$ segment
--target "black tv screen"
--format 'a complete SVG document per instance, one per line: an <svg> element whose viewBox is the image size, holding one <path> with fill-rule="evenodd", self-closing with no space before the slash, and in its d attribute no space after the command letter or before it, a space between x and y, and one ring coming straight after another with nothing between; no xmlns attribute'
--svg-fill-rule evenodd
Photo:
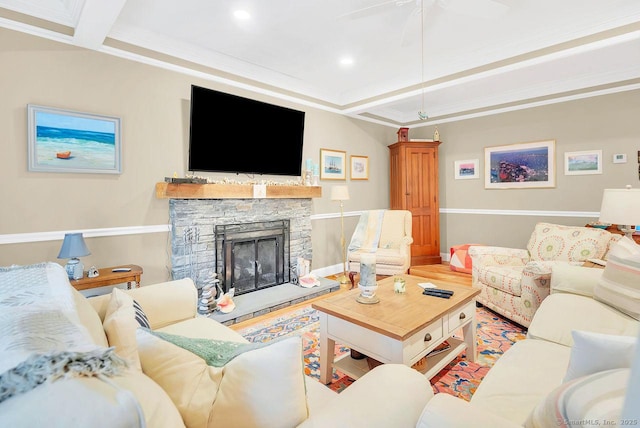
<svg viewBox="0 0 640 428"><path fill-rule="evenodd" d="M305 112L300 111L192 85L191 96L189 153L188 171L198 171L301 176Z"/></svg>

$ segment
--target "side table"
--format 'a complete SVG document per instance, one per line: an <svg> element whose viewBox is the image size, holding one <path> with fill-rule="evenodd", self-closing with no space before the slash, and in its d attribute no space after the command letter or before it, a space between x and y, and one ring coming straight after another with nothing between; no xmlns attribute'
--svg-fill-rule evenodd
<svg viewBox="0 0 640 428"><path fill-rule="evenodd" d="M71 285L78 290L83 290L106 286L127 283L127 288L130 289L133 282L135 288L140 287L140 278L143 272L143 268L137 265L130 264L103 268L98 270L99 276L91 278L85 275L83 278L76 280L70 280ZM130 268L130 271L112 272L116 268Z"/></svg>

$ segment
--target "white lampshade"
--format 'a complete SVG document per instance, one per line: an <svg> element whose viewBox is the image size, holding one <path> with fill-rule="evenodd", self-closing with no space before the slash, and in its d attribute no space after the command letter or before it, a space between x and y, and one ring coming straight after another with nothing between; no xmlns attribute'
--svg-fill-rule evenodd
<svg viewBox="0 0 640 428"><path fill-rule="evenodd" d="M343 201L348 200L350 199L349 195L348 186L344 185L336 185L332 187L331 192L331 200L336 201Z"/></svg>
<svg viewBox="0 0 640 428"><path fill-rule="evenodd" d="M629 226L640 225L640 189L634 189L628 186L624 189L604 189L599 219L601 223L609 223L618 225Z"/></svg>

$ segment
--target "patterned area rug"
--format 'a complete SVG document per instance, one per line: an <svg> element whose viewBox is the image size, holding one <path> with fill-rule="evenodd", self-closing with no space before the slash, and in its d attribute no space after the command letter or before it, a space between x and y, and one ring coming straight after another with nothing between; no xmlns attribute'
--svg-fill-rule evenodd
<svg viewBox="0 0 640 428"><path fill-rule="evenodd" d="M507 320L485 308L477 308L477 323L478 357L475 363L467 361L463 352L431 380L434 391L448 393L469 400L488 371L498 358L515 342L525 338L526 332L522 327ZM276 318L237 331L251 342L266 342L275 338L293 335L301 335L303 339L305 370L306 374L319 380L319 351L318 346L319 324L317 311L309 305L280 315ZM349 386L355 380L335 369L332 382L328 387L335 391L340 392ZM349 352L349 348L336 343L335 354L339 356Z"/></svg>

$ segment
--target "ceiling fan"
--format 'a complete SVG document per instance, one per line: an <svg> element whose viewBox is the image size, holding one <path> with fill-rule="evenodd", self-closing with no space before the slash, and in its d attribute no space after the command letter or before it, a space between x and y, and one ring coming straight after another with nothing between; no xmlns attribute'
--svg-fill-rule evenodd
<svg viewBox="0 0 640 428"><path fill-rule="evenodd" d="M399 7L404 7L410 4L414 4L403 30L401 44L405 46L411 43L414 38L412 33L416 33L420 26L420 19L423 6L424 6L426 15L431 16L431 22L439 12L450 12L482 19L490 19L498 17L504 14L509 9L506 5L494 0L387 0L375 4L351 11L338 17L340 19L358 19L384 12L390 8Z"/></svg>

